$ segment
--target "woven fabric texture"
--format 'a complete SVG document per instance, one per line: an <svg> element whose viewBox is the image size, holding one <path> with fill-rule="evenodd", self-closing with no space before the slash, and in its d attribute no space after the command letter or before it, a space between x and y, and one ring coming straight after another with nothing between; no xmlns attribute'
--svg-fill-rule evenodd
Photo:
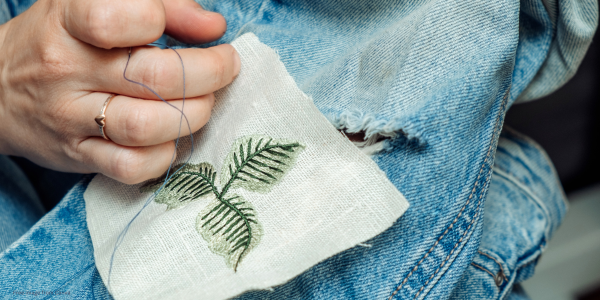
<svg viewBox="0 0 600 300"><path fill-rule="evenodd" d="M116 299L226 299L251 289L264 289L284 283L323 260L369 239L389 228L408 208L408 202L373 161L336 130L298 87L272 49L262 43L252 34L246 34L233 42L241 57L242 69L238 77L232 84L216 93L216 102L210 122L193 136L195 149L189 162L197 166L185 169L192 174L208 174L208 181L213 180L216 192L203 190L201 181L195 186L180 178L178 183L204 196L185 198L185 205L175 205L170 191L175 190L175 182L158 195L164 202L154 201L147 206L131 226L123 242L116 252L109 286L107 281L111 257L117 237L152 194L141 185L126 185L100 175L93 179L84 194L89 229L93 244L96 264L102 279ZM236 250L242 259L228 257L223 247L229 247L225 236L214 238L203 225L220 210L217 193L224 193L228 179L242 161L267 143L271 137L271 144L291 145L266 153L244 179L231 185L227 194L245 201L240 207L254 212L247 217L257 222L249 229L260 234L246 252ZM281 161L287 165L278 175L259 179L269 159L287 151L294 153ZM176 165L185 162L190 153L191 141L187 136L180 144ZM230 214L223 221L236 222Z"/></svg>

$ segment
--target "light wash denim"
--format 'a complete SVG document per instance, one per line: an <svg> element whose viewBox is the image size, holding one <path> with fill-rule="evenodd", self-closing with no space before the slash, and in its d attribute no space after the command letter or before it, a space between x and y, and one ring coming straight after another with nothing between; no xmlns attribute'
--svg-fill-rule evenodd
<svg viewBox="0 0 600 300"><path fill-rule="evenodd" d="M451 296L455 299L505 299L513 283L519 283L533 276L536 263L550 238L564 217L567 206L556 175L544 151L534 142L510 129L504 128L497 150L491 183L485 205L485 213L483 221L483 230L479 247L472 260L455 287Z"/></svg>
<svg viewBox="0 0 600 300"><path fill-rule="evenodd" d="M253 32L264 43L275 49L300 88L312 98L319 109L337 128L352 132L365 131L367 136L396 134L386 144L385 150L372 157L411 204L409 210L389 229L366 243L338 254L320 263L289 282L270 291L246 292L240 299L527 299L518 283L532 275L536 260L566 212L565 198L552 165L542 150L530 140L502 127L505 111L516 101L535 99L556 89L572 76L589 45L597 24L598 13L595 1L405 1L350 0L294 1L208 1L199 1L205 8L222 13L229 23L226 36L213 44L226 43L246 32ZM78 298L109 298L95 268L90 237L87 231L82 193L89 182L87 178L71 190L61 203L0 255L0 297L17 298L15 291L70 292ZM21 12L30 4L14 0L0 3L7 18ZM172 41L173 46L191 47ZM48 294L47 298L63 296Z"/></svg>
<svg viewBox="0 0 600 300"><path fill-rule="evenodd" d="M562 219L566 210L566 204L555 173L543 151L534 142L506 128L500 138L483 217L479 214L468 243L464 245L460 255L447 263L453 265L445 271L446 275L436 286L437 293L428 295L428 299L527 299L519 285L512 291L513 284L521 282L532 275L535 264L551 235ZM0 255L0 277L4 283L0 288L0 299L47 299L57 297L71 297L79 299L111 299L94 265L92 242L87 229L83 191L92 177L88 176L69 193L57 207L47 214L23 236ZM368 242L371 247L358 246L323 262L289 282L270 291L249 292L238 299L381 299L390 297L381 288L390 284L403 261L402 257L424 249L418 242L405 252L399 251L403 243L400 239L409 229L395 225L390 230ZM22 193L32 188L23 186L2 195L5 202L30 202ZM0 156L2 178L7 178L6 173L19 172L10 160ZM24 218L14 219L14 224L28 226L31 222ZM14 216L14 212L2 211L2 218ZM37 211L36 205L31 205L26 211ZM459 235L451 228L447 234ZM6 181L2 181L2 187L6 191ZM1 237L6 241L12 237Z"/></svg>

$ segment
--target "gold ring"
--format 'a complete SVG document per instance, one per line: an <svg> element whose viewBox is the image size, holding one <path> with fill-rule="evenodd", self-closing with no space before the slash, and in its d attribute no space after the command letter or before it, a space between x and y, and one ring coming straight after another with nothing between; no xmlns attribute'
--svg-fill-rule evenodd
<svg viewBox="0 0 600 300"><path fill-rule="evenodd" d="M98 124L101 135L105 140L110 141L110 140L106 135L104 129L104 128L106 124L106 117L105 112L110 102L115 96L115 94L110 94L103 105L99 115L95 117L95 122Z"/></svg>

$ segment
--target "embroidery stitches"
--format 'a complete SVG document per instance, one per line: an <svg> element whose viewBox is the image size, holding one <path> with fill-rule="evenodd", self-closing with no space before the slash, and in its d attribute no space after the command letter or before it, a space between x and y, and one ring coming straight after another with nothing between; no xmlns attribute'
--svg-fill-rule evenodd
<svg viewBox="0 0 600 300"><path fill-rule="evenodd" d="M214 199L198 214L196 221L196 229L203 238L208 242L208 246L211 251L225 258L227 267L232 267L235 272L240 262L260 241L263 232L262 227L257 219L255 209L252 204L236 194L228 194L230 189L241 188L255 192L268 193L294 165L298 155L306 146L299 143L257 135L253 135L236 140L226 158L221 171L220 182L225 183L220 193L215 182L216 174L212 165L205 162L198 164L188 164L175 174L155 197L155 202L167 205L167 210L173 209L212 194ZM166 173L163 177L146 183L140 188L140 192L154 192L159 189L165 177ZM177 170L182 166L177 165L172 169Z"/></svg>
<svg viewBox="0 0 600 300"><path fill-rule="evenodd" d="M230 198L221 200L212 201L198 216L196 222L196 229L207 242L211 251L224 257L228 267L233 267L235 272L239 263L245 256L251 250L258 245L263 233L262 226L257 222L254 209L251 204L238 195L232 195Z"/></svg>
<svg viewBox="0 0 600 300"><path fill-rule="evenodd" d="M204 196L208 195L212 192L216 191L215 181L216 173L213 166L208 163L201 163L199 164L188 164L180 170L177 174L173 175L161 191L156 196L154 201L160 204L167 204L167 210L174 209L185 205L191 201L200 199ZM155 192L163 184L166 173L162 177L151 181L145 184L140 188L140 192ZM172 168L172 172L181 168L183 164L179 164Z"/></svg>

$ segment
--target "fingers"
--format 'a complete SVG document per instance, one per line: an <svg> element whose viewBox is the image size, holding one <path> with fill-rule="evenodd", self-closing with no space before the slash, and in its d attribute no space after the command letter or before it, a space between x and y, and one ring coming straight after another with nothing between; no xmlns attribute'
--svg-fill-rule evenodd
<svg viewBox="0 0 600 300"><path fill-rule="evenodd" d="M65 6L63 25L70 34L78 39L94 46L106 49L144 45L155 41L165 32L182 41L190 43L204 43L216 40L224 34L226 29L226 20L219 14L203 10L201 6L192 0L164 0L164 5L162 0L130 0L126 1L118 0L90 0L86 1L71 1Z"/></svg>
<svg viewBox="0 0 600 300"><path fill-rule="evenodd" d="M105 123L104 130L106 135L115 143L126 146L146 146L155 145L174 140L179 136L185 136L197 131L208 122L215 98L212 94L199 97L186 99L184 104L182 100L172 100L168 102L179 109L183 106L183 111L189 123L189 129L185 117L182 121L181 112L161 101L137 99L125 96L115 96L105 110ZM102 93L95 93L78 100L73 109L82 113L77 114L78 122L84 131L79 134L85 136L101 136L98 126L94 121L106 99L107 95Z"/></svg>
<svg viewBox="0 0 600 300"><path fill-rule="evenodd" d="M127 184L134 184L142 182L149 179L161 176L168 168L172 159L175 147L174 142L169 142L158 145L147 147L125 147L96 137L85 139L80 143L78 147L82 162L87 166L91 166L93 172L101 173L111 178Z"/></svg>
<svg viewBox="0 0 600 300"><path fill-rule="evenodd" d="M166 14L166 27L165 32L171 36L183 42L194 44L198 44L210 42L218 39L226 32L226 21L220 14L204 10L199 4L192 0L163 0Z"/></svg>
<svg viewBox="0 0 600 300"><path fill-rule="evenodd" d="M70 1L65 8L63 25L70 34L80 40L100 48L109 49L116 47L125 47L143 45L150 43L158 39L163 34L166 24L166 18L164 6L161 0L102 0L88 0L86 1Z"/></svg>
<svg viewBox="0 0 600 300"><path fill-rule="evenodd" d="M86 1L71 1L66 4L63 24L69 33L85 43L81 43L86 63L80 64L85 72L80 78L86 86L85 90L109 92L147 99L159 99L156 95L144 87L124 80L123 71L127 62L127 47L147 44L159 38L165 29L176 37L189 42L205 42L216 39L221 36L226 28L226 23L221 15L204 10L192 0L164 0L164 6L162 0L90 0ZM186 97L193 97L208 94L229 84L240 71L240 59L235 49L229 45L220 45L206 49L184 49L178 50L184 62L186 78ZM183 97L183 75L180 57L172 50L163 50L153 47L136 47L133 52L127 71L127 77L148 86L165 99L178 99ZM107 51L113 47L120 48Z"/></svg>
<svg viewBox="0 0 600 300"><path fill-rule="evenodd" d="M229 84L238 74L240 70L240 59L236 50L231 45L226 44L204 49L178 49L178 54L169 49L161 49L153 47L141 47L133 49L126 73L127 78L144 84L166 99L180 99L183 95L183 75L180 55L185 68L186 97L195 97L211 93ZM122 77L128 55L126 49L121 50L101 51L89 61L89 69L94 71L94 79L89 81L94 85L89 86L89 90L102 91L148 99L158 99L151 91L139 85L127 81Z"/></svg>

